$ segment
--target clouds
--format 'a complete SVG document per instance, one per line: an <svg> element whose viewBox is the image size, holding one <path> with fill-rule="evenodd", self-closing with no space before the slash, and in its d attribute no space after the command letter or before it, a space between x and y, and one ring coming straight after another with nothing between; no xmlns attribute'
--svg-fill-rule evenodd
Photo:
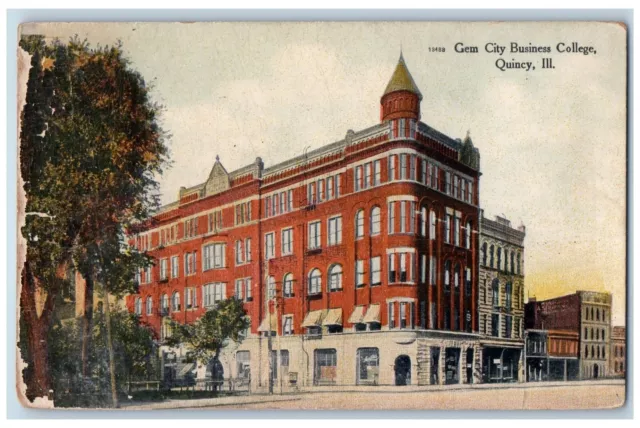
<svg viewBox="0 0 640 428"><path fill-rule="evenodd" d="M155 78L154 97L167 107L162 123L173 136L171 143L174 166L161 177L163 203L175 200L179 187L204 182L218 153L228 171L244 166L260 155L268 166L301 154L306 146L314 148L342 139L348 129L360 130L379 122L379 99L395 66L402 44L406 63L424 97L421 105L423 121L454 138L463 137L468 129L481 154L481 203L488 216L504 213L517 226L522 220L528 228L525 244L526 284L530 294L543 298L580 289L608 290L614 293L614 323L624 323L624 269L626 93L625 34L618 25L579 23L374 23L288 23L106 24L43 24L35 30L64 38L76 33L95 44L121 39L134 67L148 80ZM555 70L540 70L540 55L504 53L503 60L534 61L536 71L499 71L494 64L498 56L484 52L484 44L491 42L508 46L510 42L551 46ZM590 56L555 53L556 43L573 41L596 47L597 55ZM457 42L478 46L479 54L456 54L452 46ZM429 52L428 47L445 47L446 53Z"/></svg>

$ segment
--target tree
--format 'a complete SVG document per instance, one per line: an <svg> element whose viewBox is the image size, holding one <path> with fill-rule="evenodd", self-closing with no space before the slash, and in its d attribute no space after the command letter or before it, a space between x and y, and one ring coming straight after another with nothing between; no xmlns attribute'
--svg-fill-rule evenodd
<svg viewBox="0 0 640 428"><path fill-rule="evenodd" d="M220 352L231 340L240 344L244 338L242 334L249 326L249 322L241 300L232 297L221 301L213 308L208 310L203 316L191 324L182 324L175 322L171 323L172 334L167 340L167 345L174 346L181 344L188 346L197 360L206 365L213 359L214 363L219 361Z"/></svg>
<svg viewBox="0 0 640 428"><path fill-rule="evenodd" d="M29 400L45 395L52 388L49 368L47 334L51 327L56 298L65 282L64 272L71 267L80 272L86 282L81 353L82 375L89 374L88 353L91 336L94 282L101 269L105 251L103 247L121 239L127 229L133 234L158 205L157 178L167 161L166 135L157 122L161 107L150 100L149 89L142 78L123 56L121 46L90 48L88 44L75 38L65 45L57 40L47 45L41 36L27 36L20 41L20 46L31 55L31 67L27 84L26 103L21 113L20 158L27 213L22 233L27 242L27 252L21 276L21 316L27 329L23 357L30 367L23 373Z"/></svg>

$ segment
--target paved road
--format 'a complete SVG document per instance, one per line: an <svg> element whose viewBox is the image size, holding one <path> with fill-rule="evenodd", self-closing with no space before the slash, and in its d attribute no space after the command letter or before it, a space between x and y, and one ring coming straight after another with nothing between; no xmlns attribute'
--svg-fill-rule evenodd
<svg viewBox="0 0 640 428"><path fill-rule="evenodd" d="M625 392L624 385L591 384L586 382L579 385L526 388L512 388L426 391L414 392L370 392L366 393L350 392L319 392L299 394L291 396L291 400L274 402L257 402L234 405L226 405L203 408L216 409L248 409L331 410L368 409L389 410L428 410L432 409L451 410L460 410L481 409L485 410L504 409L522 409L527 410L550 409L586 409L618 407L624 403Z"/></svg>

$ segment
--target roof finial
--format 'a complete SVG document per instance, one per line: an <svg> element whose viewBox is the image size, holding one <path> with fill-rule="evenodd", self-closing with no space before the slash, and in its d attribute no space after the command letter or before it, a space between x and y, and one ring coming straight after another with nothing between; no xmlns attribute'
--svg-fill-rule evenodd
<svg viewBox="0 0 640 428"><path fill-rule="evenodd" d="M219 162L219 155L216 155L216 162Z"/></svg>
<svg viewBox="0 0 640 428"><path fill-rule="evenodd" d="M403 56L402 43L400 43L400 56L399 60L402 61L404 61Z"/></svg>

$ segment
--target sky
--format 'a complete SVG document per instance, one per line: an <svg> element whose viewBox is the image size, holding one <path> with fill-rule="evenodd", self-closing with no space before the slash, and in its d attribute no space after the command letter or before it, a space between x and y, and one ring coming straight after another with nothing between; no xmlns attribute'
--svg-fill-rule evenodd
<svg viewBox="0 0 640 428"><path fill-rule="evenodd" d="M525 224L525 283L527 296L543 299L583 290L606 291L613 293L613 325L625 325L626 117L626 32L621 26L611 23L367 23L86 23L26 24L21 31L66 40L76 33L93 45L111 45L120 39L131 64L152 86L153 99L165 106L161 124L170 134L172 166L159 178L163 204L176 200L179 188L205 182L218 154L228 172L262 158L267 167L303 153L305 147L316 148L343 139L348 129L361 130L379 122L379 100L402 51L407 65L422 94L422 121L453 138L463 138L468 130L481 156L480 202L486 217L507 216L514 226ZM572 42L595 49L595 54L557 53L558 42L571 47ZM550 46L550 53L509 53L512 41L522 46ZM507 62L532 63L536 70L499 69L495 62L500 58ZM487 42L507 47L503 55L485 52ZM455 43L478 47L478 53L456 53ZM554 69L542 69L542 57L552 58ZM442 46L445 52L429 51Z"/></svg>

